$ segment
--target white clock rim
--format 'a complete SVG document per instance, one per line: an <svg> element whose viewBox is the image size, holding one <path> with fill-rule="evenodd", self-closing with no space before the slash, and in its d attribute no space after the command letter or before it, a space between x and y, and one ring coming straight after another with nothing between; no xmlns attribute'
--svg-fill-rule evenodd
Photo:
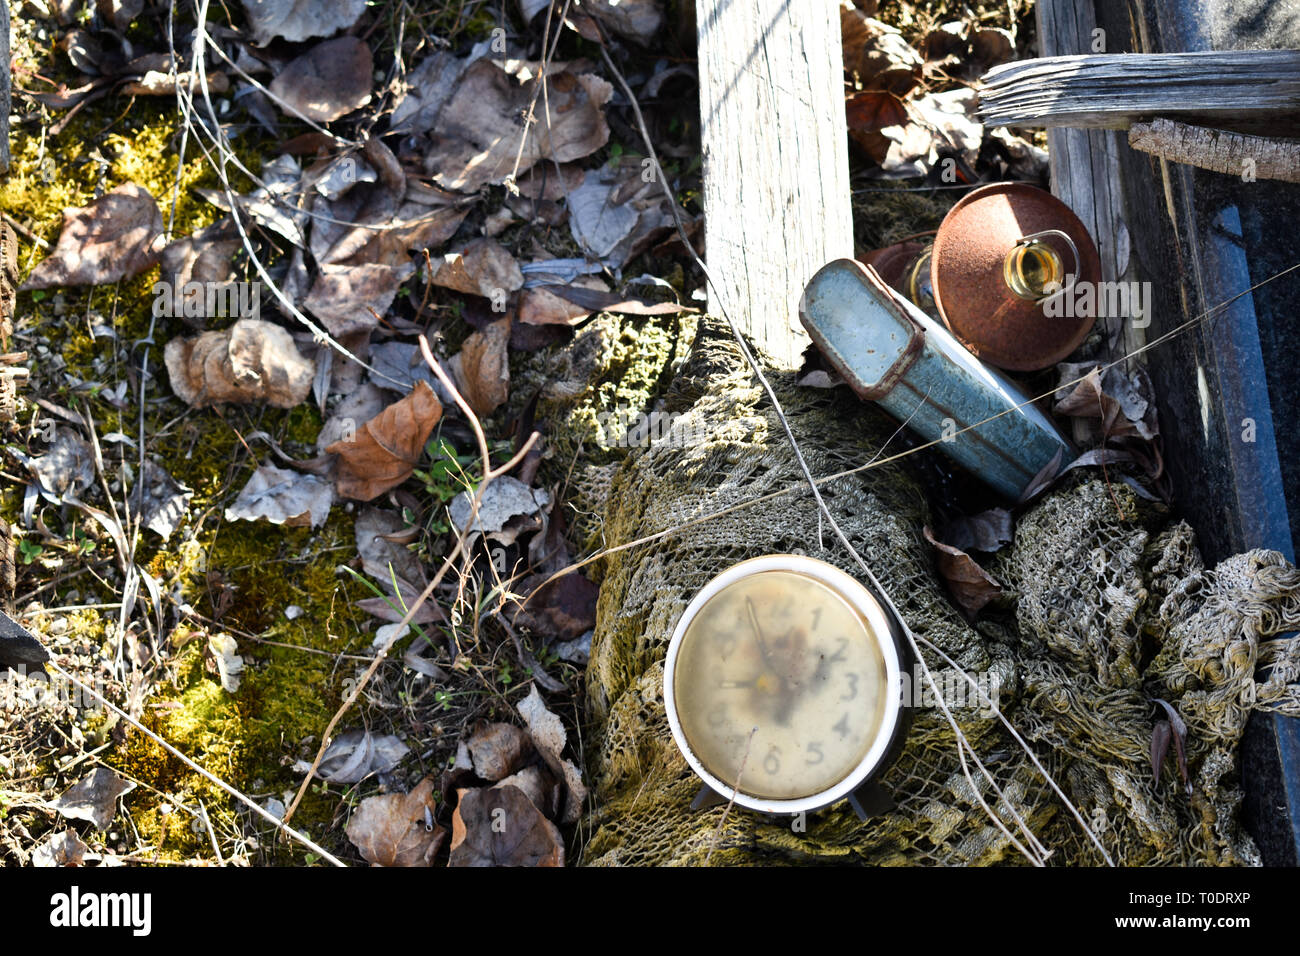
<svg viewBox="0 0 1300 956"><path fill-rule="evenodd" d="M890 747L900 722L902 710L902 678L900 653L893 639L889 620L880 604L863 584L833 565L804 555L780 554L759 557L740 562L711 579L690 602L675 627L665 656L664 701L671 732L679 749L697 776L714 791L745 808L767 813L796 814L820 809L848 796L878 767ZM677 714L673 682L678 654L687 629L704 604L720 591L742 578L769 571L788 571L804 574L826 585L866 618L885 662L887 695L880 729L872 746L851 772L827 790L796 799L767 799L751 796L722 781L706 770L688 743Z"/></svg>

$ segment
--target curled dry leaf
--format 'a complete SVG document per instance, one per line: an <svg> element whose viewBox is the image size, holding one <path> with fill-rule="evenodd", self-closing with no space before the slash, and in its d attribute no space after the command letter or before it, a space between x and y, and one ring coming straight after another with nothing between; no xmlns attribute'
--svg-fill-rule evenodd
<svg viewBox="0 0 1300 956"><path fill-rule="evenodd" d="M363 106L370 101L373 61L370 49L366 43L355 37L345 36L318 44L286 66L269 85L271 93L301 115L318 122L330 122Z"/></svg>
<svg viewBox="0 0 1300 956"><path fill-rule="evenodd" d="M302 306L319 318L333 336L339 337L372 329L377 325L376 314L383 315L391 305L402 283L414 273L414 265L408 261L397 263L361 263L341 265L323 264Z"/></svg>
<svg viewBox="0 0 1300 956"><path fill-rule="evenodd" d="M461 251L446 253L431 280L433 284L469 294L482 296L504 304L505 296L521 287L524 281L519 265L512 255L496 241L484 238L471 241Z"/></svg>
<svg viewBox="0 0 1300 956"><path fill-rule="evenodd" d="M587 790L581 779L581 771L572 761L562 758L561 754L567 742L567 734L559 717L548 709L535 684L528 697L518 705L517 709L528 725L529 734L535 747L556 777L564 781L566 793L560 823L571 824L579 819L587 795Z"/></svg>
<svg viewBox="0 0 1300 956"><path fill-rule="evenodd" d="M936 548L940 572L950 593L961 608L969 615L974 616L990 601L1002 593L1002 586L967 554L961 550L942 543L935 538L927 525L923 530L925 538Z"/></svg>
<svg viewBox="0 0 1300 956"><path fill-rule="evenodd" d="M569 193L568 200L570 229L576 242L591 255L616 268L633 258L673 226L674 219L658 184L647 175L639 159L627 157L620 162L587 172L583 184Z"/></svg>
<svg viewBox="0 0 1300 956"><path fill-rule="evenodd" d="M137 275L157 262L163 243L163 222L157 203L145 189L132 182L117 187L85 207L65 209L62 230L54 250L35 269L21 288L27 290L63 286L108 284Z"/></svg>
<svg viewBox="0 0 1300 956"><path fill-rule="evenodd" d="M65 818L89 821L99 830L106 830L116 813L117 798L135 788L134 784L124 779L107 767L97 767L57 798L51 806Z"/></svg>
<svg viewBox="0 0 1300 956"><path fill-rule="evenodd" d="M410 531L403 519L393 512L371 507L362 510L355 523L355 542L364 570L388 597L372 597L358 602L358 606L368 613L387 621L396 622L401 620L405 611L413 605L427 583L424 568L414 553L404 546L409 539ZM443 620L441 609L434 601L426 601L420 606L412 620L415 625Z"/></svg>
<svg viewBox="0 0 1300 956"><path fill-rule="evenodd" d="M886 90L902 98L922 81L923 63L918 53L909 45L896 28L867 16L855 8L852 3L841 3L841 31L844 68L860 89Z"/></svg>
<svg viewBox="0 0 1300 956"><path fill-rule="evenodd" d="M257 45L264 46L277 36L292 42L329 35L352 26L365 10L366 0L243 0L243 5Z"/></svg>
<svg viewBox="0 0 1300 956"><path fill-rule="evenodd" d="M1052 410L1057 414L1099 419L1103 438L1137 437L1152 441L1159 433L1155 404L1148 397L1151 393L1150 381L1140 369L1132 380L1117 366L1112 366L1103 373L1095 367L1072 386L1086 365L1063 363L1058 366L1064 384L1057 391L1058 402Z"/></svg>
<svg viewBox="0 0 1300 956"><path fill-rule="evenodd" d="M89 848L72 829L61 832L53 833L32 850L31 862L32 866L45 868L60 867L74 867L82 865L85 855L89 852Z"/></svg>
<svg viewBox="0 0 1300 956"><path fill-rule="evenodd" d="M421 380L408 396L386 408L359 429L353 441L337 441L325 450L339 456L336 484L339 494L356 500L369 501L402 483L411 475L442 412L441 404L428 384Z"/></svg>
<svg viewBox="0 0 1300 956"><path fill-rule="evenodd" d="M499 722L485 725L477 730L466 743L476 775L482 779L493 782L502 780L520 770L532 755L533 750L528 734L514 725Z"/></svg>
<svg viewBox="0 0 1300 956"><path fill-rule="evenodd" d="M224 513L227 520L261 520L290 527L310 526L314 528L323 525L329 514L334 498L333 483L318 477L270 465L263 465L255 471L235 501Z"/></svg>
<svg viewBox="0 0 1300 956"><path fill-rule="evenodd" d="M573 325L592 314L592 309L574 302L554 286L540 285L523 289L520 294L517 306L517 316L521 322L533 325ZM570 283L568 289L577 288L600 293L607 293L608 289L603 280L595 276L579 276Z"/></svg>
<svg viewBox="0 0 1300 956"><path fill-rule="evenodd" d="M194 407L205 407L225 402L261 402L282 408L292 408L304 401L310 393L315 372L314 364L299 353L290 334L279 326L257 319L240 319L229 330L206 332L195 338L173 338L166 346L165 359L173 389L182 400Z"/></svg>
<svg viewBox="0 0 1300 956"><path fill-rule="evenodd" d="M565 796L564 788L544 765L532 764L494 784L498 788L510 786L515 787L522 791L534 805L549 819L553 820L559 817L563 809Z"/></svg>
<svg viewBox="0 0 1300 956"><path fill-rule="evenodd" d="M187 92L197 89L202 81L198 73L193 71L183 71L173 77L169 72L150 70L143 73L138 79L127 82L119 92L124 95L167 96L174 96L179 88ZM226 93L230 87L230 80L223 72L210 70L205 75L208 92L214 94Z"/></svg>
<svg viewBox="0 0 1300 956"><path fill-rule="evenodd" d="M511 321L507 318L489 324L486 328L470 335L463 344L460 352L448 361L447 366L462 395L475 413L481 417L489 415L507 400L509 393L509 373L508 350Z"/></svg>
<svg viewBox="0 0 1300 956"><path fill-rule="evenodd" d="M237 641L231 636L224 633L209 635L205 658L209 672L215 672L218 676L223 689L232 694L237 692L241 684L244 665L243 657L237 653Z"/></svg>
<svg viewBox="0 0 1300 956"><path fill-rule="evenodd" d="M564 847L560 831L529 799L525 793L512 785L494 788L458 791L458 804L453 816L450 866L521 866L560 867L564 865Z"/></svg>
<svg viewBox="0 0 1300 956"><path fill-rule="evenodd" d="M144 526L154 531L166 542L184 516L193 492L175 480L166 470L151 459L146 459L143 471L132 492L132 509L140 515Z"/></svg>
<svg viewBox="0 0 1300 956"><path fill-rule="evenodd" d="M509 527L514 517L535 515L549 504L550 496L545 490L532 488L509 475L496 478L483 490L476 519L471 526L470 520L473 513L473 496L469 491L462 492L453 499L449 507L452 520L462 533L482 533L490 537L507 536L506 544L513 542Z"/></svg>
<svg viewBox="0 0 1300 956"><path fill-rule="evenodd" d="M71 429L60 426L56 430L55 439L44 455L24 460L26 465L43 490L56 495L68 493L79 494L93 483L95 475L94 454L92 446Z"/></svg>
<svg viewBox="0 0 1300 956"><path fill-rule="evenodd" d="M426 777L408 794L388 794L365 798L345 826L345 833L366 860L376 866L401 867L430 867L446 837L446 830L432 821L435 808L433 780Z"/></svg>
<svg viewBox="0 0 1300 956"><path fill-rule="evenodd" d="M1187 794L1191 797L1193 790L1190 778L1186 752L1186 739L1188 731L1187 725L1175 707L1162 699L1157 698L1154 702L1163 709L1168 719L1160 722L1169 724L1169 734L1174 745L1179 772ZM1156 741L1153 735L1153 748Z"/></svg>
<svg viewBox="0 0 1300 956"><path fill-rule="evenodd" d="M318 769L318 775L323 779L334 783L351 784L357 783L373 773L382 773L390 770L403 760L409 752L409 747L394 735L377 735L365 730L355 730L343 733L332 739Z"/></svg>

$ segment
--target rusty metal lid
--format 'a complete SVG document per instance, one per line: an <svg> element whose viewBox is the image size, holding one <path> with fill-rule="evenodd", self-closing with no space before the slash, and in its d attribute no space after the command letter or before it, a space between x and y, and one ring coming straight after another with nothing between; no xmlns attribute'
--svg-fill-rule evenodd
<svg viewBox="0 0 1300 956"><path fill-rule="evenodd" d="M1043 190L1025 184L1003 183L982 187L968 194L949 211L936 236L931 261L931 285L940 316L956 337L984 362L1013 371L1043 370L1066 357L1085 340L1095 321L1095 315L1051 317L1044 314L1044 282L1055 281L1065 287L1058 295L1068 295L1073 282L1098 283L1102 271L1097 249L1085 226L1065 204Z"/></svg>

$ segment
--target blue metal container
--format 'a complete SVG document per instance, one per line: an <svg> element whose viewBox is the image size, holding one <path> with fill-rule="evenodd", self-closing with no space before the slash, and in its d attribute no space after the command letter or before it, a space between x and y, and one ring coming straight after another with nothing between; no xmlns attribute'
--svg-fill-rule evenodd
<svg viewBox="0 0 1300 956"><path fill-rule="evenodd" d="M1018 499L1029 482L1060 453L1064 462L1070 458L1070 445L1053 424L1007 379L982 364L944 328L885 284L874 270L850 259L840 259L823 266L806 286L800 305L800 318L816 345L858 396L873 401L944 452L965 469L1010 499Z"/></svg>

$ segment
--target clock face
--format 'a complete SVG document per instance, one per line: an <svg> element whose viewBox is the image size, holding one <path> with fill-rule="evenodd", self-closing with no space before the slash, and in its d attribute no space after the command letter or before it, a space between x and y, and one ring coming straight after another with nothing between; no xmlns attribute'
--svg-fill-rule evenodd
<svg viewBox="0 0 1300 956"><path fill-rule="evenodd" d="M672 707L689 748L708 773L744 794L767 800L794 800L823 793L859 768L879 737L886 713L888 678L882 644L868 620L833 588L812 576L787 570L765 570L737 577L706 600L683 631L672 671Z"/></svg>

